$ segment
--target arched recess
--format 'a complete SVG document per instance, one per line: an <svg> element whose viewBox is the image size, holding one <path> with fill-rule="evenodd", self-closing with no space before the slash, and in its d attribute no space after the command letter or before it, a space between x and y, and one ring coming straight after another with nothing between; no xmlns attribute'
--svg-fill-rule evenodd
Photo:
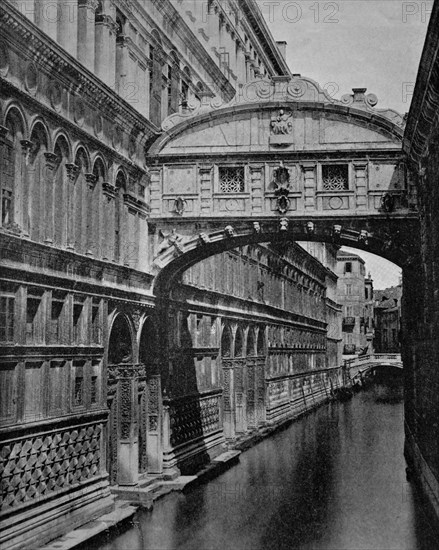
<svg viewBox="0 0 439 550"><path fill-rule="evenodd" d="M80 253L85 253L87 238L87 186L86 175L90 170L90 165L89 154L85 146L79 145L76 150L74 163L77 168L77 176L75 182L73 197L73 202L74 206L73 210L74 222L73 240L74 244L73 246L76 251Z"/></svg>
<svg viewBox="0 0 439 550"><path fill-rule="evenodd" d="M127 188L127 179L124 170L120 169L117 173L115 185L116 188L114 229L114 260L120 263L123 259L123 235L125 219L124 204L124 200L123 196L126 192Z"/></svg>
<svg viewBox="0 0 439 550"><path fill-rule="evenodd" d="M233 341L231 329L229 325L225 324L222 331L221 340L221 356L224 358L228 358L232 356L232 349Z"/></svg>
<svg viewBox="0 0 439 550"><path fill-rule="evenodd" d="M67 244L68 220L68 200L69 191L67 179L67 170L66 166L69 162L70 158L70 146L65 136L61 135L55 140L54 153L56 157L56 164L54 180L54 245L61 246Z"/></svg>
<svg viewBox="0 0 439 550"><path fill-rule="evenodd" d="M261 356L265 354L265 331L263 327L259 325L258 330L257 343L257 347L256 351L258 356Z"/></svg>
<svg viewBox="0 0 439 550"><path fill-rule="evenodd" d="M256 354L256 345L255 328L254 326L250 326L247 335L246 356L255 356Z"/></svg>
<svg viewBox="0 0 439 550"><path fill-rule="evenodd" d="M180 95L180 63L178 55L173 49L170 53L170 59L168 67L168 84L167 88L168 94L167 116L175 113L179 111Z"/></svg>
<svg viewBox="0 0 439 550"><path fill-rule="evenodd" d="M234 351L233 355L235 358L242 357L244 353L244 344L243 331L242 327L238 325L237 329L236 330L234 341Z"/></svg>
<svg viewBox="0 0 439 550"><path fill-rule="evenodd" d="M0 163L1 225L5 227L16 224L27 233L25 216L22 215L22 202L24 205L23 195L27 190L27 184L24 180L25 172L25 165L21 149L21 143L25 135L25 124L21 111L17 108L11 107L6 115L5 122L5 126L8 131L4 139L0 141Z"/></svg>
<svg viewBox="0 0 439 550"><path fill-rule="evenodd" d="M102 191L104 182L106 181L107 173L105 164L102 158L99 156L94 159L92 174L93 174L93 185L91 195L91 209L90 232L90 241L88 248L95 257L102 257L105 244L105 239L102 237L105 232L105 228L103 228L103 195Z"/></svg>
<svg viewBox="0 0 439 550"><path fill-rule="evenodd" d="M149 117L152 123L159 127L162 119L162 56L162 50L160 33L155 28L151 32L152 41L149 45L150 71L149 78L150 85L149 100Z"/></svg>
<svg viewBox="0 0 439 550"><path fill-rule="evenodd" d="M108 346L108 365L116 365L122 363L132 363L134 358L134 353L132 333L129 321L125 315L121 314L117 314L114 319L111 327Z"/></svg>
<svg viewBox="0 0 439 550"><path fill-rule="evenodd" d="M155 325L151 317L147 317L144 322L141 329L139 339L139 362L145 365L149 373L155 372L157 368L157 345L158 343Z"/></svg>
<svg viewBox="0 0 439 550"><path fill-rule="evenodd" d="M30 137L32 144L29 159L29 219L30 235L32 240L43 241L45 228L44 222L47 208L45 192L46 190L46 154L48 153L49 143L47 131L45 127L42 123L38 122L33 125Z"/></svg>

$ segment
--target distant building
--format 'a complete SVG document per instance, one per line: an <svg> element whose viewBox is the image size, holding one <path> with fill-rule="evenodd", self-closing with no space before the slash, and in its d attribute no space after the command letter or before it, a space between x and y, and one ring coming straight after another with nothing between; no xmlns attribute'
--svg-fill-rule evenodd
<svg viewBox="0 0 439 550"><path fill-rule="evenodd" d="M341 305L338 300L338 278L336 273L337 267L337 253L340 246L319 242L299 242L298 244L319 261L327 269L326 280L326 310L327 332L327 345L328 349L327 358L327 367L332 367L340 364L343 350L342 325L343 310Z"/></svg>
<svg viewBox="0 0 439 550"><path fill-rule="evenodd" d="M347 356L372 352L373 324L373 282L370 276L366 277L365 273L365 261L358 255L343 251L339 251L337 255L337 267L336 272L338 276L337 297L337 302L342 305L343 311L342 331L343 343L343 355Z"/></svg>
<svg viewBox="0 0 439 550"><path fill-rule="evenodd" d="M374 298L375 303L374 308L374 321L375 327L374 346L376 353L400 353L400 347L401 311L402 286L401 284L382 290L375 291Z"/></svg>

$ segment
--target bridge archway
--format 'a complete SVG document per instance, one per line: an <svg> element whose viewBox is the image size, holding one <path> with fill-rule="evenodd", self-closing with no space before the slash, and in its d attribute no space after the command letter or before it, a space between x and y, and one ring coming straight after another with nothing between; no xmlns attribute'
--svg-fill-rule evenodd
<svg viewBox="0 0 439 550"><path fill-rule="evenodd" d="M198 261L223 251L253 243L311 240L338 243L374 253L400 265L412 262L418 253L419 235L416 190L406 166L402 148L404 119L394 111L376 108L377 98L363 89L357 89L338 100L332 98L314 81L299 76L286 79L261 80L251 83L229 104L220 106L204 103L188 113L171 115L163 124L164 133L150 146L146 158L150 172L151 220L155 226L154 263L155 275L154 294L164 297L182 272Z"/></svg>

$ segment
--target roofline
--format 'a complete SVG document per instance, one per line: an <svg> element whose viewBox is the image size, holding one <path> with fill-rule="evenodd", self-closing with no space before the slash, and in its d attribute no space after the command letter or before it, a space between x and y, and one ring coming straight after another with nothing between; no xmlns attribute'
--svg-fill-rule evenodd
<svg viewBox="0 0 439 550"><path fill-rule="evenodd" d="M271 60L278 73L279 76L287 76L291 75L291 72L286 61L282 55L264 17L261 12L256 0L239 0L239 3L242 7L247 19L252 26L259 39L264 43L264 50L268 53ZM260 32L261 28L264 32Z"/></svg>
<svg viewBox="0 0 439 550"><path fill-rule="evenodd" d="M404 136L403 145L404 150L412 161L419 162L432 129L437 121L439 116L438 106L439 102L439 79L433 80L439 69L439 2L435 1L433 5L424 45L419 65L413 97L408 115Z"/></svg>

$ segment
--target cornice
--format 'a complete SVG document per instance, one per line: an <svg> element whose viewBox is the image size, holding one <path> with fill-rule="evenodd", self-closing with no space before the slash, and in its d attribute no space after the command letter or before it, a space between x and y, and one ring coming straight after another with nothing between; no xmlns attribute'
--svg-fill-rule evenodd
<svg viewBox="0 0 439 550"><path fill-rule="evenodd" d="M157 9L169 20L178 20L178 24L173 27L174 31L187 46L193 56L210 76L211 82L215 83L224 94L226 98L233 98L236 92L234 87L224 75L218 66L214 63L201 42L196 35L190 28L181 16L170 0L151 0ZM139 0L130 0L131 10L135 7L138 13L154 27L155 23L141 5ZM175 45L167 38L165 33L162 31L163 35L166 40L166 45L171 49L175 49ZM197 79L204 83L205 79L196 74ZM126 2L129 0L122 0Z"/></svg>
<svg viewBox="0 0 439 550"><path fill-rule="evenodd" d="M404 150L415 164L419 164L427 145L430 136L435 127L439 122L439 3L435 1L432 11L417 76L415 88L408 116L404 137Z"/></svg>
<svg viewBox="0 0 439 550"><path fill-rule="evenodd" d="M76 91L103 110L119 116L143 132L147 139L159 134L159 129L118 96L92 73L65 51L55 42L13 7L3 1L0 7L0 27L9 42L15 44L21 51L25 51L27 55L31 55L38 64L39 69L59 75L66 75L71 86L73 81L76 85Z"/></svg>

